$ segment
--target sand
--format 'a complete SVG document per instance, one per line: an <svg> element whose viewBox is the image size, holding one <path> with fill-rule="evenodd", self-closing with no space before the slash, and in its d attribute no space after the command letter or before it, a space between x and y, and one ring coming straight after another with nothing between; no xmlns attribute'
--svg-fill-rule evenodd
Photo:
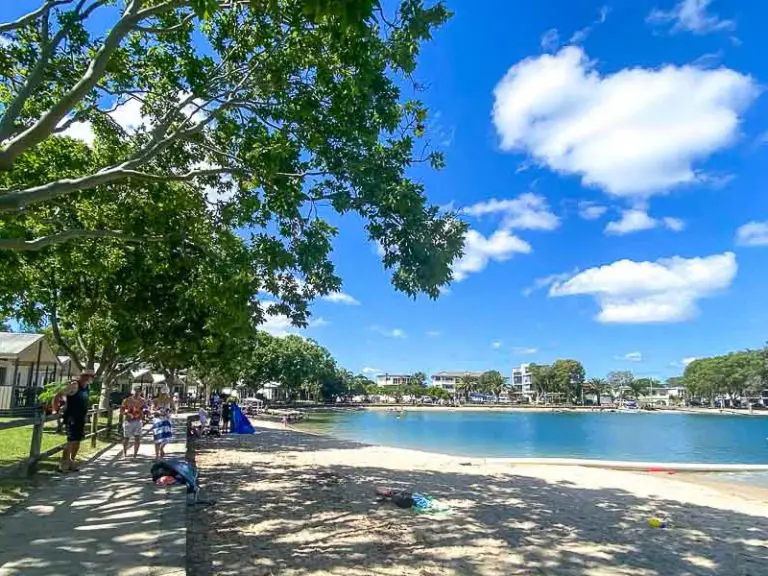
<svg viewBox="0 0 768 576"><path fill-rule="evenodd" d="M665 475L559 466L512 466L503 460L462 458L393 448L368 446L279 428L273 423L259 422L259 434L200 441L197 456L205 498L216 500L215 506L196 508L189 517L189 574L194 575L418 575L422 576L477 575L683 576L687 575L760 576L768 574L768 502L765 491L718 484L700 476ZM451 508L448 514L424 515L376 501L375 486L402 488L430 495ZM650 528L647 519L666 516L673 523L669 529Z"/></svg>

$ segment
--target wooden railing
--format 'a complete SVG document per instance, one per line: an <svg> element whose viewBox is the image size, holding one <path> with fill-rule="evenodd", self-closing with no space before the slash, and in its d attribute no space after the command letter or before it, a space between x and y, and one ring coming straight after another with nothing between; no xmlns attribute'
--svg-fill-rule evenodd
<svg viewBox="0 0 768 576"><path fill-rule="evenodd" d="M0 469L0 476L6 475L25 468L28 475L33 475L37 470L39 462L54 455L63 450L67 443L66 441L45 451L41 451L44 432L46 422L58 420L61 416L57 414L46 415L41 407L34 412L34 417L0 423L0 431L20 427L33 426L28 457L15 464ZM114 429L114 415L116 407L104 408L106 409L94 408L88 411L90 418L90 432L85 436L84 440L90 439L92 448L96 446L98 434L105 434L109 439ZM106 426L99 429L99 416L106 413ZM122 414L118 421L118 430L122 422Z"/></svg>

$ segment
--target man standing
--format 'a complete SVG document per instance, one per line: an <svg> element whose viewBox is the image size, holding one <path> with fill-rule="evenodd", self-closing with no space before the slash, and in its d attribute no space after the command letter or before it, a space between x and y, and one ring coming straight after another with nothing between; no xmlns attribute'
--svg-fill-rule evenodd
<svg viewBox="0 0 768 576"><path fill-rule="evenodd" d="M144 399L140 397L140 390L137 388L133 390L133 395L125 398L121 405L120 411L123 416L123 455L127 458L128 445L131 438L134 438L134 445L133 458L137 456L140 446L141 441L143 412L145 405Z"/></svg>
<svg viewBox="0 0 768 576"><path fill-rule="evenodd" d="M80 467L75 463L80 444L85 436L85 426L88 409L88 402L89 386L95 375L92 370L87 369L82 371L78 379L70 382L66 391L66 403L63 418L67 436L67 443L62 453L59 471L65 473L71 470L77 471Z"/></svg>

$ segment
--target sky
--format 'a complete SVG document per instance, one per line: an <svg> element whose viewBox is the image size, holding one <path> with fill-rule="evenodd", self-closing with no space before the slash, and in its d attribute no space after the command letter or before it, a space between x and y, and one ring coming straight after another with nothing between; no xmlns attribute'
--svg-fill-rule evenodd
<svg viewBox="0 0 768 576"><path fill-rule="evenodd" d="M549 363L560 357L581 360L589 377L603 377L611 370L632 370L636 375L664 378L681 374L690 359L761 345L766 339L768 279L768 195L764 185L768 156L768 101L763 91L768 75L764 34L768 3L758 0L611 0L465 1L447 0L454 16L423 49L415 77L429 88L420 95L430 109L428 137L445 154L447 166L440 172L418 167L409 175L423 183L431 203L457 210L469 224L464 256L454 267L455 282L436 301L397 293L358 217L334 218L340 232L334 243L334 261L344 282L343 291L316 301L308 329L294 329L282 318L271 318L264 327L274 334L301 333L328 348L343 367L372 376L381 373L500 370L505 376L522 363ZM0 19L16 15L25 1L0 8ZM127 124L137 111L124 109Z"/></svg>
<svg viewBox="0 0 768 576"><path fill-rule="evenodd" d="M608 2L541 0L537 1L447 2L455 15L423 50L416 78L430 87L422 96L431 111L430 136L446 156L447 168L440 172L414 170L432 202L459 210L471 227L453 285L435 302L423 297L413 300L393 290L377 255L355 218L342 220L333 255L348 298L315 303L315 326L303 332L328 348L344 367L369 374L497 369L506 375L523 362L548 363L560 357L581 360L589 377L601 377L613 370L631 370L637 375L664 378L681 374L690 359L763 345L768 317L768 196L765 184L768 150L768 101L762 91L768 77L763 24L768 18L768 4L757 0L725 1L616 0ZM278 322L270 330L285 332Z"/></svg>

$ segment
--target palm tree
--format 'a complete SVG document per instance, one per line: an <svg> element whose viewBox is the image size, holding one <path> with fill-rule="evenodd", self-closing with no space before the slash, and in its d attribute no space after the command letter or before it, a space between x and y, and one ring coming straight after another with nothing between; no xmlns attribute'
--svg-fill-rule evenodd
<svg viewBox="0 0 768 576"><path fill-rule="evenodd" d="M642 380L633 380L629 385L630 392L633 398L639 402L641 396L645 395L647 391L647 384Z"/></svg>
<svg viewBox="0 0 768 576"><path fill-rule="evenodd" d="M476 379L472 375L466 374L460 378L456 386L456 391L458 395L463 396L466 403L470 394L476 389L477 383Z"/></svg>
<svg viewBox="0 0 768 576"><path fill-rule="evenodd" d="M596 404L601 406L601 397L612 393L612 388L610 384L607 380L600 378L591 378L585 385L587 390L596 395Z"/></svg>

